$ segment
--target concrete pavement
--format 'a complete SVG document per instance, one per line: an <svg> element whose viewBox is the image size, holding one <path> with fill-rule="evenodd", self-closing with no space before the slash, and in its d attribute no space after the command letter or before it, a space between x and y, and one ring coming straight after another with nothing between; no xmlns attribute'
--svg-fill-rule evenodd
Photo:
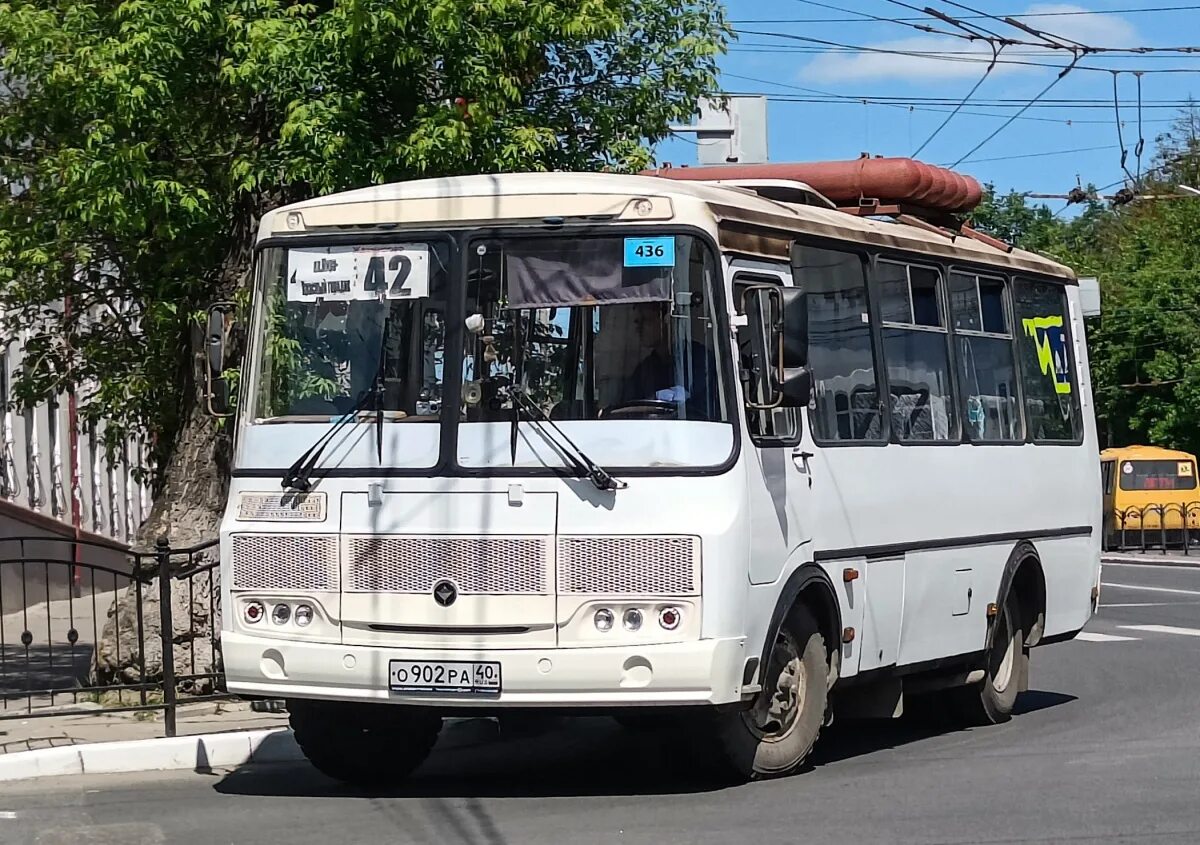
<svg viewBox="0 0 1200 845"><path fill-rule="evenodd" d="M792 778L714 791L690 778L678 753L687 736L631 734L604 719L551 723L540 736L471 744L456 742L453 730L409 785L388 795L363 794L331 782L303 763L237 769L202 775L187 772L69 778L6 784L0 795L0 842L20 845L59 843L287 843L368 842L491 845L559 845L563 843L930 843L1125 842L1194 843L1200 840L1200 684L1200 570L1106 565L1101 612L1078 641L1035 650L1030 691L1017 702L1021 714L1003 726L956 731L915 721L837 724L820 740L811 769Z"/></svg>

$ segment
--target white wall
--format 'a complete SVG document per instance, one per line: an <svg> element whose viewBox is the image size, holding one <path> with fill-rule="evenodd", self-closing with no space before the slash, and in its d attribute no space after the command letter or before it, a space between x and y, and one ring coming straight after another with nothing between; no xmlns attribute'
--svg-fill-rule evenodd
<svg viewBox="0 0 1200 845"><path fill-rule="evenodd" d="M31 513L54 519L68 530L73 530L73 483L69 398L65 393L57 398L57 403L45 402L23 412L10 407L14 376L24 364L20 341L0 350L0 499ZM151 500L148 489L133 477L133 467L146 464L147 454L143 438L131 437L111 460L104 452L102 424L95 432L80 428L74 493L79 499L79 528L85 532L128 544L148 513ZM0 534L12 536L13 520L21 520L20 513L8 508L11 519L0 527ZM87 387L82 385L78 392L80 409L86 404ZM44 521L34 517L27 523L44 527Z"/></svg>

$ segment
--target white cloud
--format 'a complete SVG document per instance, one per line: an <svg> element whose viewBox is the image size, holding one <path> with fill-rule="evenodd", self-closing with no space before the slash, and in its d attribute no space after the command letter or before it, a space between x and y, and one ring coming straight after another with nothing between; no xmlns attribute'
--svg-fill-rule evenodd
<svg viewBox="0 0 1200 845"><path fill-rule="evenodd" d="M1093 47L1126 47L1135 45L1138 40L1137 30L1129 22L1115 15L1089 13L1065 16L1039 17L1031 18L1027 16L1049 13L1074 12L1087 12L1085 8L1069 4L1036 4L1031 6L1022 21L1031 27L1063 36Z"/></svg>
<svg viewBox="0 0 1200 845"><path fill-rule="evenodd" d="M853 82L869 80L912 81L956 81L966 78L979 78L993 56L989 44L943 35L929 34L861 45L878 52L831 52L820 55L801 69L801 76L808 80L826 82ZM1137 32L1131 24L1117 16L1090 13L1065 16L1027 17L1057 12L1088 12L1081 7L1067 4L1036 4L1028 8L1022 20L1029 26L1094 47L1127 47L1137 43ZM1012 45L1000 57L1011 61L1066 64L1070 57L1067 51ZM1000 22L981 22L990 30L1025 41L1034 41L1035 37ZM1028 64L1000 63L992 74L1033 73L1047 72ZM931 24L947 30L948 24L937 24L931 17Z"/></svg>

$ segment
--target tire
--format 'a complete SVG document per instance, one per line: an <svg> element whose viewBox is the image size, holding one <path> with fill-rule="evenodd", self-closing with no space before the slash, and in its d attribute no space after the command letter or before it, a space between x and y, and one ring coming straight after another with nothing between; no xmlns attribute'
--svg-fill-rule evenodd
<svg viewBox="0 0 1200 845"><path fill-rule="evenodd" d="M721 780L739 782L785 776L795 772L803 763L813 748L826 717L829 688L828 650L815 620L807 609L799 606L792 611L778 635L764 674L763 689L749 709L706 714L699 726L697 747L707 768Z"/></svg>
<svg viewBox="0 0 1200 845"><path fill-rule="evenodd" d="M336 780L367 789L377 789L396 785L409 776L430 754L442 726L442 718L434 712L396 705L288 700L289 719L296 741L310 763L322 773Z"/></svg>
<svg viewBox="0 0 1200 845"><path fill-rule="evenodd" d="M951 691L958 714L966 723L974 725L999 724L1010 720L1028 659L1024 646L1023 632L1020 626L1020 609L1015 595L1010 592L996 617L991 645L985 657L984 678L981 682Z"/></svg>

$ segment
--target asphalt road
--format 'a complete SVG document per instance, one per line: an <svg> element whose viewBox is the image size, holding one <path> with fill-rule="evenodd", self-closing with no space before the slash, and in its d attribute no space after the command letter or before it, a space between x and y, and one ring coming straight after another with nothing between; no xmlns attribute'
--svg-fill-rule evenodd
<svg viewBox="0 0 1200 845"><path fill-rule="evenodd" d="M954 731L911 721L837 724L822 739L811 768L791 778L714 791L694 783L678 753L687 736L640 737L601 719L555 724L537 736L440 749L404 791L370 796L338 786L304 764L202 774L178 773L69 778L2 785L0 789L0 842L24 845L124 845L244 843L294 845L309 843L427 845L563 845L567 843L715 843L963 843L1200 842L1200 580L1200 569L1107 565L1103 577L1102 611L1077 641L1035 650L1030 691L1017 702L1020 715L1004 726ZM450 732L448 746L464 732L489 728L491 723L461 723Z"/></svg>

